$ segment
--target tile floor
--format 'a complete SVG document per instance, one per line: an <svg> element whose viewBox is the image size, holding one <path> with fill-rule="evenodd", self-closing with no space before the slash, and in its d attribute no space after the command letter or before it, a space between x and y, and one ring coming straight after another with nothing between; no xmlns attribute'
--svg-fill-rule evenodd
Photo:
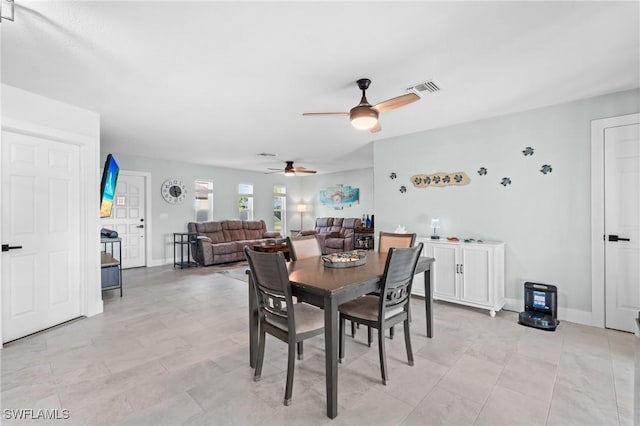
<svg viewBox="0 0 640 426"><path fill-rule="evenodd" d="M362 329L353 340L347 337L346 358L339 371L339 416L332 421L325 416L323 337L306 341L305 359L296 363L293 402L288 408L282 404L286 370L286 345L270 337L267 342L263 380L254 383L248 361L247 290L242 270L215 273L209 268L174 270L171 266L124 271L124 298L105 293L104 314L82 319L6 345L2 352L2 408L68 409L69 420L20 422L3 418L2 424L129 425L317 425L321 424L368 425L545 425L632 425L634 335L563 322L554 334L516 325L516 313L502 311L493 319L485 312L442 303L435 304L435 338L426 339L422 300L413 300L412 342L416 359L414 367L408 367L401 333L387 345L390 380L386 387L380 383L377 349L365 346L366 333Z"/></svg>

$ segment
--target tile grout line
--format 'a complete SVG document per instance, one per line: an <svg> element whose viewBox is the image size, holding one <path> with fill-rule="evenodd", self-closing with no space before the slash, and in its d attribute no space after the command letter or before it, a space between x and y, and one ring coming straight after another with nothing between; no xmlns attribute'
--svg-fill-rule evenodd
<svg viewBox="0 0 640 426"><path fill-rule="evenodd" d="M479 411L474 420L473 424L476 425L477 422L480 415L485 407L497 385L499 378L502 374L503 373L506 366L502 366L502 368L496 379L495 383L492 386L491 390L488 394Z"/></svg>
<svg viewBox="0 0 640 426"><path fill-rule="evenodd" d="M614 394L616 406L616 412L618 421L618 425L621 425L620 411L620 407L618 397L618 392L616 382L613 357L611 357L611 345L610 334L606 331L606 327L605 330L607 337L607 343L610 361L611 374L612 376Z"/></svg>
<svg viewBox="0 0 640 426"><path fill-rule="evenodd" d="M548 425L549 423L549 419L552 406L553 402L553 395L554 395L560 369L560 366L562 362L562 356L564 352L565 338L566 337L562 336L562 340L560 354L560 358L558 361L558 366L557 364L554 380L553 388L551 394L551 399L549 403L549 406L547 410L547 414L545 424Z"/></svg>
<svg viewBox="0 0 640 426"><path fill-rule="evenodd" d="M438 385L442 380L445 375L446 377L446 373L445 372L438 380L427 394L415 405L413 410L411 410L409 414L404 418L400 424L401 424L405 421L417 410L421 403L427 399L435 390Z"/></svg>

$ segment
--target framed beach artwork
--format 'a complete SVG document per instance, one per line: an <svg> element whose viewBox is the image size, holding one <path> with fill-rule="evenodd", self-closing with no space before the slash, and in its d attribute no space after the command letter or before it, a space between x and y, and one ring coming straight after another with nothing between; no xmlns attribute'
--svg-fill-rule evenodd
<svg viewBox="0 0 640 426"><path fill-rule="evenodd" d="M359 204L359 188L354 188L350 186L340 185L336 185L320 191L319 197L321 204L332 208L336 210L341 210L346 207L350 207L355 204Z"/></svg>

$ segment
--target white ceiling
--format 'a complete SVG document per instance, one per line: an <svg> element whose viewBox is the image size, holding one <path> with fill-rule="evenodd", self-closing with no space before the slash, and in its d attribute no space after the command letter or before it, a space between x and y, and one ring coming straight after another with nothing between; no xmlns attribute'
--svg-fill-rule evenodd
<svg viewBox="0 0 640 426"><path fill-rule="evenodd" d="M102 117L102 152L114 152L260 171L283 165L285 160L326 172L372 167L371 141L473 120L640 87L640 31L638 2L286 2L135 2L115 1L31 2L16 0L15 22L2 22L2 82L99 112ZM375 134L354 130L346 117L301 117L304 111L347 111L359 101L360 94L354 81L364 76L373 79L367 95L371 104L403 94L407 86L432 78L443 88L440 93L427 95L417 102L382 115L382 132ZM277 153L275 159L257 157L260 152Z"/></svg>

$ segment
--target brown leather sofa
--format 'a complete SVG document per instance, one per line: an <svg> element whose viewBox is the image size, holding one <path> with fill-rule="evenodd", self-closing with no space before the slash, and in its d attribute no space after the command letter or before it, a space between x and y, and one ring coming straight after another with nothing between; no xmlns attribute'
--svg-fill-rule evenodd
<svg viewBox="0 0 640 426"><path fill-rule="evenodd" d="M321 247L323 255L324 254L354 250L355 234L354 236L355 229L362 226L362 220L359 218L325 218L316 218L315 229L301 232L302 235L310 235L315 234Z"/></svg>
<svg viewBox="0 0 640 426"><path fill-rule="evenodd" d="M193 255L198 264L206 266L223 263L245 260L243 249L245 245L250 247L261 243L268 239L281 238L281 234L274 232L268 232L264 221L222 220L224 221L198 222L190 222L187 227L188 231L197 233L197 237L194 241Z"/></svg>

